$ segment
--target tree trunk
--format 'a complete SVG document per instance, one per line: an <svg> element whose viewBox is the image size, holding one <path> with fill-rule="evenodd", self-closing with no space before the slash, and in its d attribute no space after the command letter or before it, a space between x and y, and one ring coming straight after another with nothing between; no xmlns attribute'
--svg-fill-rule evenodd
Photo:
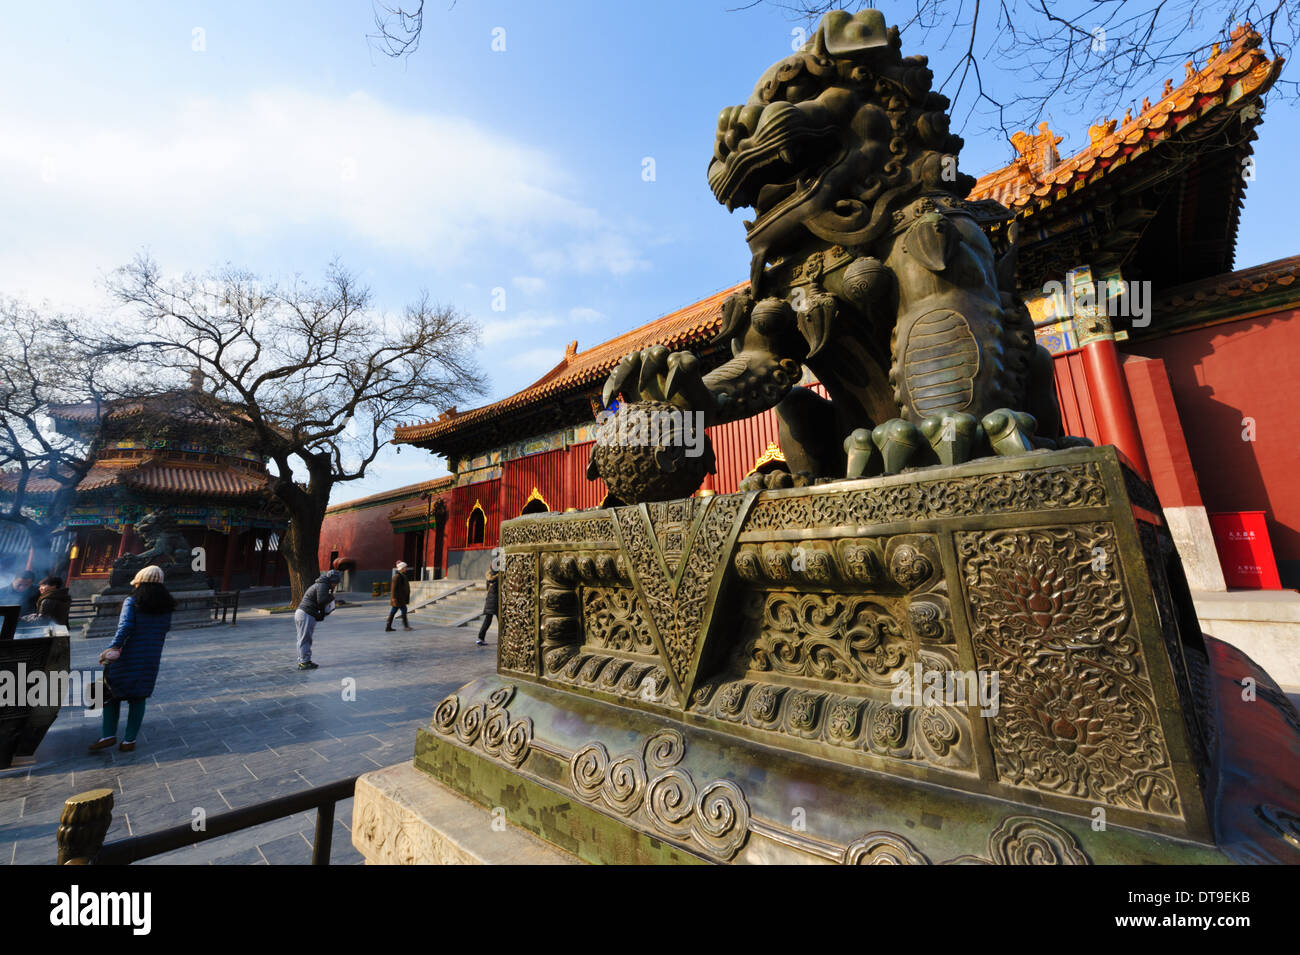
<svg viewBox="0 0 1300 955"><path fill-rule="evenodd" d="M276 482L273 493L284 503L289 513L289 525L282 544L290 579L291 605L296 606L305 591L320 575L319 551L321 532L332 485L328 457L317 456L309 462L308 468L311 478L305 489L289 480L282 479ZM281 464L282 474L290 473L287 464Z"/></svg>
<svg viewBox="0 0 1300 955"><path fill-rule="evenodd" d="M324 516L323 509L313 515L314 508L308 503L303 506L290 508L290 520L282 545L290 580L291 593L290 604L296 606L307 588L320 576L319 551L320 531Z"/></svg>

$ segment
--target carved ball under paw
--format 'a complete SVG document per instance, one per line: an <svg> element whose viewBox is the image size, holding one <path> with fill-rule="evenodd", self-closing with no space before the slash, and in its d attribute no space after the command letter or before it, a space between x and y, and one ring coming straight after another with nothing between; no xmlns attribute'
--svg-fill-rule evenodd
<svg viewBox="0 0 1300 955"><path fill-rule="evenodd" d="M587 476L601 478L614 498L629 504L675 499L690 496L714 469L714 454L700 416L667 402L643 401L623 405L612 415L606 416L598 429Z"/></svg>

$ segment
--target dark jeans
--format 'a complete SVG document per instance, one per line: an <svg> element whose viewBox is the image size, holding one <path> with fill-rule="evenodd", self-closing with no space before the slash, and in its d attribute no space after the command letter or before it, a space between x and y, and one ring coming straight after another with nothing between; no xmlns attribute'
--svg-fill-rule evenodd
<svg viewBox="0 0 1300 955"><path fill-rule="evenodd" d="M141 726L145 711L146 699L142 698L128 700L128 715L123 742L134 742ZM102 723L102 732L103 738L108 738L116 735L118 725L122 700L115 698L107 701L103 704Z"/></svg>
<svg viewBox="0 0 1300 955"><path fill-rule="evenodd" d="M391 607L386 626L391 629L396 614L400 611L402 618L403 627L409 628L409 624L407 614L407 607L404 605L400 607Z"/></svg>
<svg viewBox="0 0 1300 955"><path fill-rule="evenodd" d="M486 613L480 628L477 639L481 642L485 640L485 636L493 618L494 614L490 613Z"/></svg>

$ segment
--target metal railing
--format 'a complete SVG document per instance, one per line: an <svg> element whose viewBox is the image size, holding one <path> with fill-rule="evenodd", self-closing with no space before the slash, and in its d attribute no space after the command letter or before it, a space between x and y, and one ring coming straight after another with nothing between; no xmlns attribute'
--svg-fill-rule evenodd
<svg viewBox="0 0 1300 955"><path fill-rule="evenodd" d="M210 817L200 831L186 824L105 844L103 840L111 823L114 792L110 789L94 790L71 797L65 803L58 832L58 864L125 865L254 827L312 809L317 810L312 856L312 865L328 865L332 846L335 803L353 797L357 778L353 777Z"/></svg>
<svg viewBox="0 0 1300 955"><path fill-rule="evenodd" d="M237 590L229 591L216 591L213 596L212 620L219 620L222 624L226 623L227 613L230 612L230 626L236 626L241 591Z"/></svg>
<svg viewBox="0 0 1300 955"><path fill-rule="evenodd" d="M96 606L91 598L75 598L70 601L69 618L70 622L75 619L83 621L96 615Z"/></svg>

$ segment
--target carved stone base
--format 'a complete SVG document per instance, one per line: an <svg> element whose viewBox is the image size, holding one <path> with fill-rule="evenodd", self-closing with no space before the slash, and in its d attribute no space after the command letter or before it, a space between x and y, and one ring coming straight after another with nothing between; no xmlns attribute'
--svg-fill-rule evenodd
<svg viewBox="0 0 1300 955"><path fill-rule="evenodd" d="M574 864L580 860L550 845L505 821L503 817L473 803L448 788L431 781L409 762L366 773L357 780L353 809L352 842L369 864L401 865L426 864Z"/></svg>
<svg viewBox="0 0 1300 955"><path fill-rule="evenodd" d="M212 620L213 590L208 590L173 592L177 605L172 617L171 631L211 626L218 621ZM96 613L83 625L80 636L90 640L111 639L115 635L122 605L128 593L116 594L102 593L92 598Z"/></svg>
<svg viewBox="0 0 1300 955"><path fill-rule="evenodd" d="M1124 469L1112 448L1090 448L981 461L883 478L518 519L505 523L499 678L473 683L443 701L417 740L415 765L481 805L503 808L510 821L589 861L1204 862L1249 852L1300 861L1300 846L1282 831L1300 812L1300 720L1262 670L1201 637L1179 562L1152 491ZM1278 696L1282 705L1232 710L1259 738L1272 735L1272 756L1224 744L1240 727L1221 727L1218 714L1233 705L1223 681L1249 678ZM1246 842L1223 838L1224 815L1265 790L1269 816ZM1249 785L1233 790L1228 776L1243 769Z"/></svg>

